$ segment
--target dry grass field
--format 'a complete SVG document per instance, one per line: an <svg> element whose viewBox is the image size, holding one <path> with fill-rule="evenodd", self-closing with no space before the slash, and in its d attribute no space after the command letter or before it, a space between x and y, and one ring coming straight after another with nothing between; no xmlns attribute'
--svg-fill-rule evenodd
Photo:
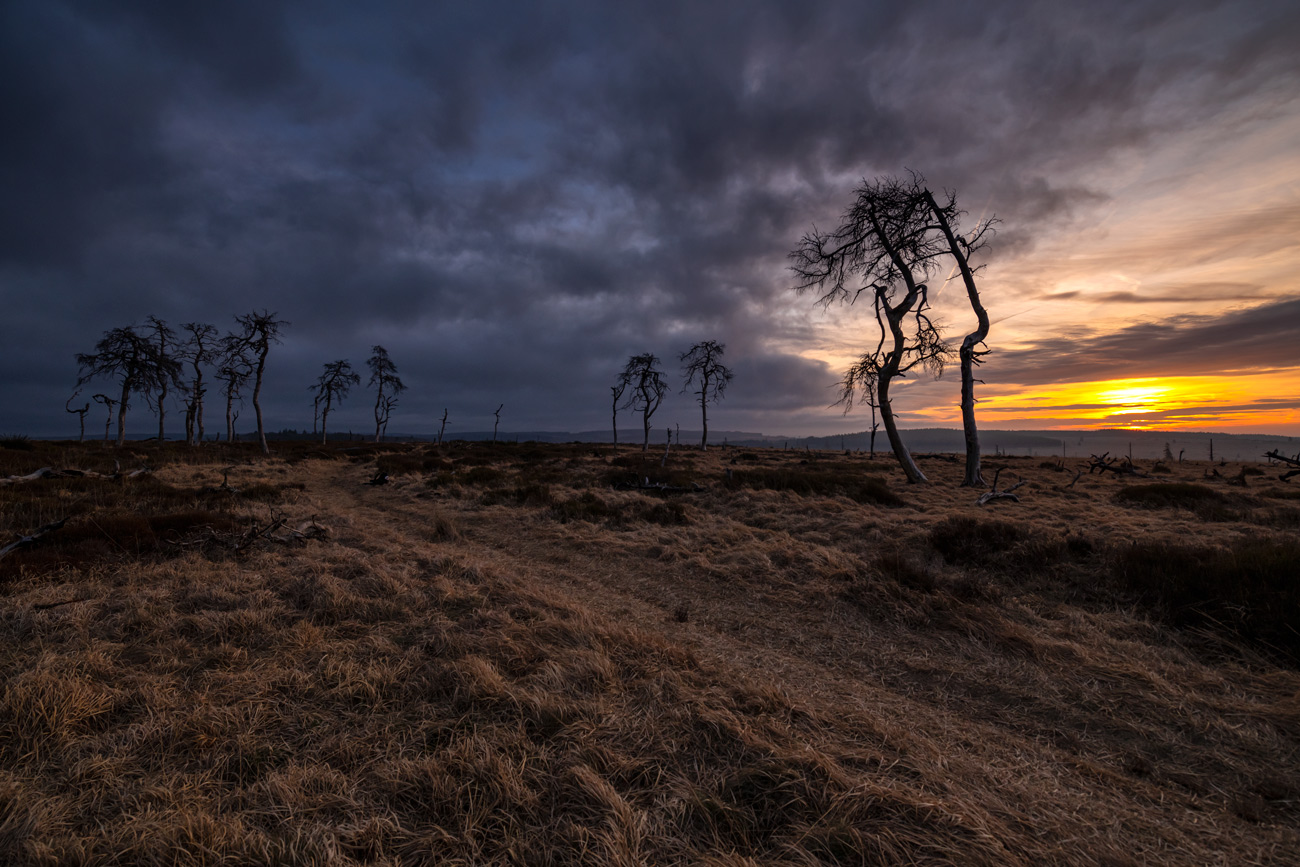
<svg viewBox="0 0 1300 867"><path fill-rule="evenodd" d="M95 471L107 477L51 477L0 485L0 528L21 535L64 517L66 525L0 559L0 862L11 864L950 864L955 865L1300 864L1300 486L1226 467L1189 462L1143 478L1074 473L1085 461L1000 458L1022 499L977 507L956 462L922 457L933 484L909 487L888 457L779 451L675 450L668 458L587 445L279 446L269 460L243 448L132 444L124 448L16 442L0 453L0 478L48 467ZM152 474L112 477L115 463ZM638 490L637 479L685 490Z"/></svg>

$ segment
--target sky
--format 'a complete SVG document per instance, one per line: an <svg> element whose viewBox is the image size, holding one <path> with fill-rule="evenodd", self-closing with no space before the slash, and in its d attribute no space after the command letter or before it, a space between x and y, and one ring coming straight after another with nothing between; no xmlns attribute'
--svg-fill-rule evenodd
<svg viewBox="0 0 1300 867"><path fill-rule="evenodd" d="M364 361L382 344L406 383L389 432L434 433L446 409L449 433L490 429L500 403L502 431L583 431L610 425L610 389L630 354L656 353L674 387L652 423L697 429L700 409L680 389L679 355L700 340L719 340L735 376L709 428L795 435L865 430L870 412L831 407L846 366L876 343L874 317L862 306L820 307L796 291L787 256L806 231L836 227L862 180L919 171L934 190L955 190L965 226L998 219L978 280L993 322L977 391L980 425L991 428L1139 427L1300 434L1300 4L1289 2L871 2L310 2L246 0L206 4L0 0L0 434L75 435L65 404L77 385L76 353L90 353L106 330L157 318L235 328L234 315L268 309L290 324L269 357L263 402L268 430L312 427L311 386L327 362L349 358L364 380L331 416L332 429L374 430ZM910 378L894 392L903 427L960 427L959 379L954 368L937 381ZM935 313L954 345L975 325L960 282L933 281ZM128 416L128 434L157 430L141 400ZM182 436L181 411L170 408L169 436ZM78 404L112 383L88 384Z"/></svg>

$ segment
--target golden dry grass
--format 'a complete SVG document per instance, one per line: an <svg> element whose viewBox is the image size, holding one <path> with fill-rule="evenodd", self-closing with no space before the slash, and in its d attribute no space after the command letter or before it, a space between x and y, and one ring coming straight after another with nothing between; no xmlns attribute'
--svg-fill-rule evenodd
<svg viewBox="0 0 1300 867"><path fill-rule="evenodd" d="M922 460L934 484L907 488L889 460L770 451L675 451L664 468L628 450L611 462L608 447L455 445L330 451L286 446L266 462L241 453L229 484L258 496L212 494L232 457L142 445L133 451L158 468L154 478L120 483L47 480L0 488L3 523L20 532L68 512L67 528L4 560L0 631L0 861L18 864L1203 864L1300 864L1300 674L1284 654L1237 640L1233 623L1178 617L1116 571L1117 556L1140 545L1193 543L1218 552L1297 539L1289 487L1254 477L1246 490L1204 476L1206 465L1179 465L1158 480L1204 485L1221 497L1213 510L1115 494L1145 481L1062 473L1033 459L1003 461L1028 479L1020 501L976 507L955 463ZM327 536L255 542L236 554L230 541L276 517L292 528L314 519ZM38 454L0 455L3 473L107 458L42 445ZM626 478L706 486L706 491L667 495L611 487ZM96 526L120 530L136 516L136 543L87 546ZM381 468L393 476L382 488L363 485Z"/></svg>

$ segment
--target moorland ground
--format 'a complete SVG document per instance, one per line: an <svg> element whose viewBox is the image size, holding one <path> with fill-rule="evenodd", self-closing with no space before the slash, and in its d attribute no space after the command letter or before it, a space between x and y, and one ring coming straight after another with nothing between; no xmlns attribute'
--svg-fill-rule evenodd
<svg viewBox="0 0 1300 867"><path fill-rule="evenodd" d="M0 529L24 534L62 518L66 524L0 560L0 862L19 864L1202 864L1300 864L1300 590L1300 492L1268 466L1139 463L1150 476L1075 474L1087 461L1000 458L1021 499L978 507L957 462L923 456L932 484L908 487L888 457L768 450L674 449L669 456L585 445L279 445L270 459L243 447L130 444L125 448L12 441L0 453L0 478L54 466L103 476L54 475L0 485Z"/></svg>

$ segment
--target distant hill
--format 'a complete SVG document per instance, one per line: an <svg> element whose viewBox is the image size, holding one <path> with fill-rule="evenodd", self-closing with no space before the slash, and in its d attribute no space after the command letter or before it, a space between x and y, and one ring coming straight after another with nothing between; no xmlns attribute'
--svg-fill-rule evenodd
<svg viewBox="0 0 1300 867"><path fill-rule="evenodd" d="M1300 452L1300 437L1210 432L1102 430L980 430L982 453L1039 456L1085 457L1096 454L1131 454L1134 458L1155 459L1163 456L1166 444L1175 459L1182 453L1187 460L1207 460L1211 458L1235 461L1263 461L1265 453L1275 449L1290 456ZM772 435L749 431L710 431L709 443L715 446L865 451L871 447L870 431L816 437ZM964 439L961 429L921 428L902 431L906 444L913 452L963 453ZM497 433L499 442L572 442L611 443L612 437L610 430L594 431L514 431ZM620 445L641 444L643 435L640 429L619 430ZM458 432L453 439L473 441L492 440L492 431ZM680 433L681 444L697 444L701 432L683 428ZM883 428L876 435L876 452L887 452L890 448ZM651 447L664 445L664 428L651 433ZM430 440L428 436L412 437L404 436L400 439Z"/></svg>
<svg viewBox="0 0 1300 867"><path fill-rule="evenodd" d="M1187 460L1265 461L1265 453L1274 450L1294 457L1300 450L1300 437L1210 432L1102 430L980 430L981 449L984 454L1079 457L1107 453L1149 460L1164 457L1166 444L1175 460L1181 452ZM745 431L710 431L709 445L762 448L866 451L872 447L869 430L817 437L774 435ZM918 453L963 453L964 439L961 429L919 428L902 431L908 449ZM610 430L589 431L502 431L497 434L498 441L556 443L576 442L611 443ZM449 433L447 440L481 441L493 439L491 430ZM622 446L640 445L644 433L640 429L619 430L618 439ZM267 433L268 440L311 439L313 433L284 430ZM425 442L436 440L436 436L395 433L386 438L390 441ZM368 434L341 431L331 434L331 443L347 441L351 438L368 439ZM699 442L700 430L680 429L680 444L689 445ZM663 448L666 428L656 428L651 435L651 446ZM876 434L875 451L890 451L883 428ZM239 434L240 440L251 441L256 437L251 431ZM131 440L145 440L148 436L127 436ZM57 437L36 437L40 439L61 439Z"/></svg>

